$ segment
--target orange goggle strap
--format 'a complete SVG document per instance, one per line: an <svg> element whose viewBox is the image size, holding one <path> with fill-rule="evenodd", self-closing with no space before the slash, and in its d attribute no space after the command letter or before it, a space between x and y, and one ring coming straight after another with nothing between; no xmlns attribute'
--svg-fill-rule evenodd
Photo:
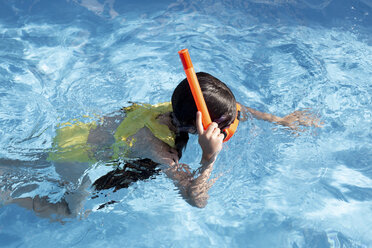
<svg viewBox="0 0 372 248"><path fill-rule="evenodd" d="M236 108L237 106L237 113L236 117L234 121L229 127L229 128L224 129L223 132L224 133L226 137L225 136L224 142L228 141L234 134L238 126L240 117L241 108L240 104L237 103Z"/></svg>

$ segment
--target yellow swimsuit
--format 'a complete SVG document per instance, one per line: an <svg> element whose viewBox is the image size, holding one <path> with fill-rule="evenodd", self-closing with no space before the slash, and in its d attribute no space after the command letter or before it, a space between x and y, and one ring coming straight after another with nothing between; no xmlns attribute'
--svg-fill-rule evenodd
<svg viewBox="0 0 372 248"><path fill-rule="evenodd" d="M147 127L153 134L153 135L171 147L175 148L175 134L171 131L167 125L161 124L157 121L157 117L162 114L172 111L172 107L170 102L153 105L147 104L134 104L130 107L124 108L126 115L124 119L119 125L114 134L115 142L110 148L113 152L112 159L118 159L119 157L126 156L134 144L135 146L135 140L130 137L135 134L142 128ZM96 121L85 123L77 121L73 121L59 125L62 127L57 130L57 134L53 141L53 150L49 154L48 160L62 162L96 162L97 160L93 153L91 144L87 143L90 131L96 129L98 125L97 125Z"/></svg>

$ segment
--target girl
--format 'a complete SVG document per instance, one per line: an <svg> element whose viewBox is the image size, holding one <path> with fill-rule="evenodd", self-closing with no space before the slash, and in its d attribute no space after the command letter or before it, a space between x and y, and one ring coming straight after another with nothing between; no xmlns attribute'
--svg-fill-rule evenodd
<svg viewBox="0 0 372 248"><path fill-rule="evenodd" d="M196 106L186 78L176 88L172 96L172 102L153 105L143 104L135 104L122 110L118 113L102 118L99 123L93 122L86 123L78 122L64 124L57 132L54 142L52 151L48 154L47 160L53 163L62 180L68 182L74 182L78 185L76 189L66 193L58 203L51 203L47 197L29 197L10 199L7 203L17 203L36 212L42 216L48 216L52 213L62 216L71 216L76 215L83 204L83 200L86 195L85 188L91 185L89 178L81 176L88 167L99 160L118 165L114 170L96 180L93 185L96 190L114 188L114 190L128 187L132 182L149 178L153 175L162 171L173 180L183 198L194 207L206 207L209 189L217 179L209 180L212 172L214 163L221 149L225 136L221 131L233 123L236 118L246 122L249 113L255 117L267 121L286 126L294 130L299 130L299 125L320 127L319 120L305 111L297 111L282 118L242 106L238 113L237 108L237 103L232 92L224 83L207 73L199 72L197 76L213 123L205 131L202 125L202 117ZM200 167L193 172L188 165L179 163L189 138L189 133L199 135L198 139L202 152Z"/></svg>

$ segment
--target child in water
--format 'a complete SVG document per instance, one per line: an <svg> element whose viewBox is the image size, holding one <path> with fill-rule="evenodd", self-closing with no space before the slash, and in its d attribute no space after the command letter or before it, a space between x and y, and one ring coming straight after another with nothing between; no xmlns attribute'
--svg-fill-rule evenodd
<svg viewBox="0 0 372 248"><path fill-rule="evenodd" d="M148 178L162 170L173 181L183 198L190 204L197 207L206 207L209 189L217 179L210 179L215 161L223 146L224 134L220 132L233 123L235 119L246 120L249 114L257 118L288 127L294 130L300 130L298 125L320 127L320 122L317 118L305 111L297 111L282 118L255 110L241 105L241 110L237 112L237 102L231 90L222 82L208 73L198 72L197 76L202 91L213 123L204 131L202 123L202 115L197 109L186 78L175 89L172 96L171 103L163 103L154 105L136 104L123 109L117 114L103 118L100 123L76 123L67 125L57 130L57 134L54 140L53 151L49 153L47 160L53 163L62 180L76 182L80 181L78 189L67 193L58 203L50 203L47 197L17 198L9 201L33 210L43 217L52 214L63 216L76 215L81 207L85 196L84 189L92 183L87 178L82 176L89 166L98 161L109 162L123 162L123 164L95 181L93 185L96 190L113 188L116 190L127 187L135 181ZM189 139L189 134L197 134L202 153L199 168L194 171L187 165L179 162Z"/></svg>

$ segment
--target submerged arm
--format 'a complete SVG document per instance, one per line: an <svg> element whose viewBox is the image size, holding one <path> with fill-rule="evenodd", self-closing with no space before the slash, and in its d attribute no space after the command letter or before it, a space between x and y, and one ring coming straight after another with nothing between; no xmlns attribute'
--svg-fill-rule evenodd
<svg viewBox="0 0 372 248"><path fill-rule="evenodd" d="M208 198L209 198L208 191L214 183L216 179L209 180L210 176L212 172L214 163L214 159L210 161L202 161L201 165L198 169L191 173L189 166L185 164L175 164L165 171L168 177L170 177L178 188L182 196L190 205L202 208L206 206Z"/></svg>
<svg viewBox="0 0 372 248"><path fill-rule="evenodd" d="M281 118L277 116L267 113L261 112L251 108L241 105L242 106L241 110L243 115L243 120L243 121L247 119L245 118L247 116L247 112L248 113L252 114L255 118L271 122L276 123L280 122Z"/></svg>
<svg viewBox="0 0 372 248"><path fill-rule="evenodd" d="M197 128L199 136L199 143L202 149L203 153L201 161L201 166L192 173L188 165L176 163L172 164L169 169L165 170L167 175L174 180L175 184L179 189L181 194L187 202L194 206L202 208L206 206L208 198L209 198L208 191L217 179L209 180L212 172L214 163L218 154L221 150L224 137L216 123L212 123L206 130L203 129L200 112L198 112L196 120Z"/></svg>
<svg viewBox="0 0 372 248"><path fill-rule="evenodd" d="M271 122L275 124L285 126L293 130L298 131L305 131L305 129L301 128L300 129L300 125L309 127L311 126L318 127L322 127L323 122L319 118L319 117L315 115L308 110L300 111L295 111L292 113L283 117L279 117L268 113L261 112L251 108L242 105L242 114L243 116L242 121L246 121L249 112L255 118Z"/></svg>

